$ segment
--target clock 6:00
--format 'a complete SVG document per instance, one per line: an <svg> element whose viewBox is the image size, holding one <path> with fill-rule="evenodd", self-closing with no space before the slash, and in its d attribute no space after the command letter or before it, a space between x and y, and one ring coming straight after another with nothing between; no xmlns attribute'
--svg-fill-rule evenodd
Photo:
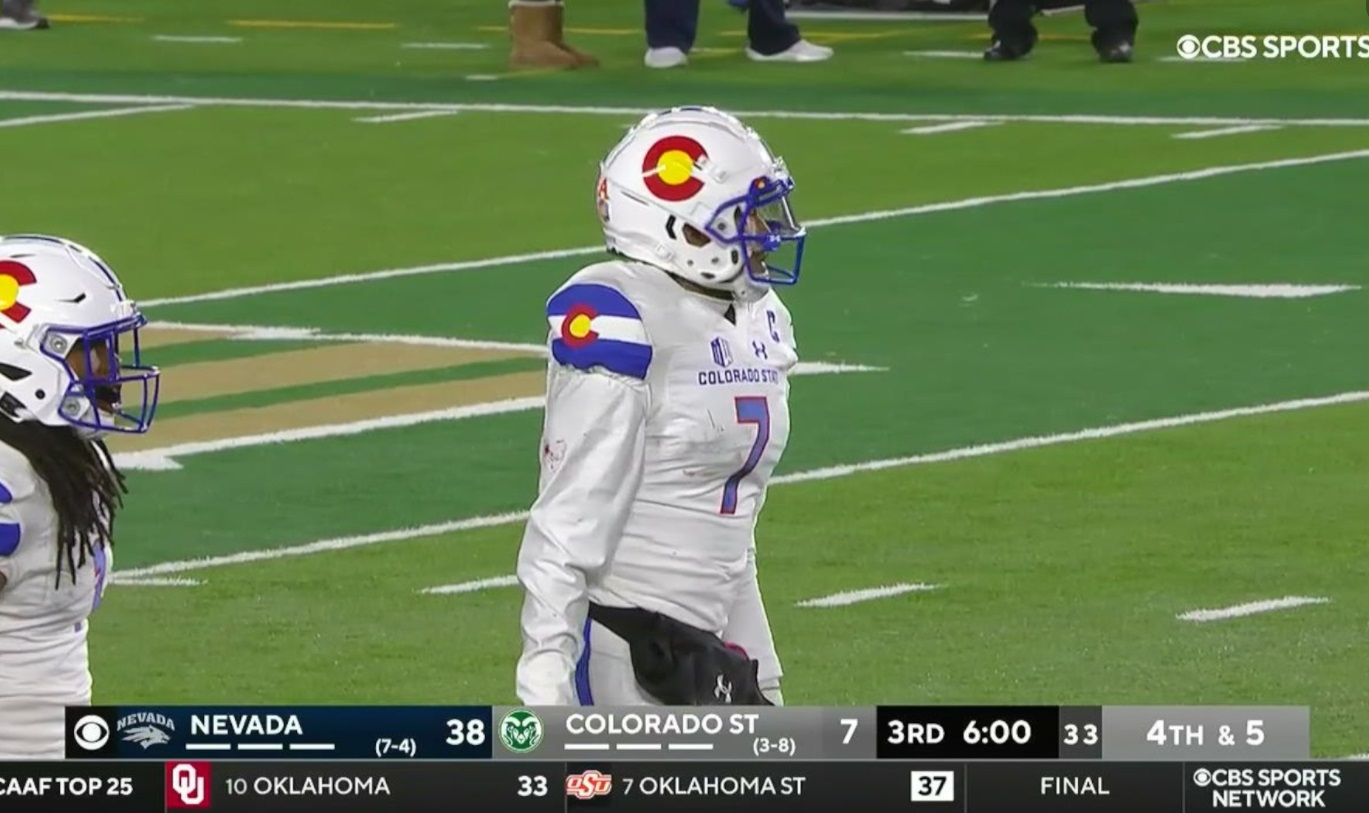
<svg viewBox="0 0 1369 813"><path fill-rule="evenodd" d="M1002 745L1010 743L1021 745L1030 744L1032 737L1032 729L1030 723L1024 720L1018 720L1010 722L1002 720L993 720L985 727L971 720L962 733L963 742L970 745L985 744Z"/></svg>

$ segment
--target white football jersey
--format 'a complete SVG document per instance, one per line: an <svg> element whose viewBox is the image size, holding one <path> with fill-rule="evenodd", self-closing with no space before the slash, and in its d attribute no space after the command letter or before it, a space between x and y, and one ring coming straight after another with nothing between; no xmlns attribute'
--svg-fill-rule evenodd
<svg viewBox="0 0 1369 813"><path fill-rule="evenodd" d="M99 603L112 560L109 548L102 548L78 567L75 581L63 565L60 587L57 582L58 563L57 520L48 489L22 455L7 445L0 444L0 572L6 580L0 591L0 759L29 758L61 759L64 754L64 706L90 704L91 682L87 650L88 617Z"/></svg>
<svg viewBox="0 0 1369 813"><path fill-rule="evenodd" d="M755 581L754 529L772 472L781 458L789 436L788 374L798 360L789 313L772 289L750 302L724 300L687 290L661 270L628 260L591 265L573 276L548 302L550 361L539 494L530 514L519 557L518 574L526 593L522 621L524 647L518 670L518 696L527 705L574 704L573 670L581 648L588 602L652 610L738 643L761 663L761 680L781 674Z"/></svg>

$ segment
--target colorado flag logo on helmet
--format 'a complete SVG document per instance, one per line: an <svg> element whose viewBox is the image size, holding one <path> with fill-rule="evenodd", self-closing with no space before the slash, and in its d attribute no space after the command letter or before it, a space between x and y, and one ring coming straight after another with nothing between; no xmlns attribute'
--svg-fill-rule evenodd
<svg viewBox="0 0 1369 813"><path fill-rule="evenodd" d="M21 322L30 314L30 309L18 301L20 287L36 283L36 277L28 266L13 260L0 260L0 314L16 322Z"/></svg>
<svg viewBox="0 0 1369 813"><path fill-rule="evenodd" d="M700 143L686 136L673 135L665 137L653 144L646 153L642 165L643 179L648 191L660 199L671 202L681 202L696 196L705 184L694 173L697 162L708 155Z"/></svg>

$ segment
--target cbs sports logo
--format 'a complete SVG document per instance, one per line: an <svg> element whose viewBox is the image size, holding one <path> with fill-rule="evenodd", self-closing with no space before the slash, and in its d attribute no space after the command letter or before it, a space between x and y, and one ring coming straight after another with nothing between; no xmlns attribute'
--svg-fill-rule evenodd
<svg viewBox="0 0 1369 813"><path fill-rule="evenodd" d="M1261 59L1279 60L1288 59L1369 59L1369 35L1234 35L1230 34L1199 36L1189 34L1179 37L1176 43L1176 52L1184 60L1227 61Z"/></svg>

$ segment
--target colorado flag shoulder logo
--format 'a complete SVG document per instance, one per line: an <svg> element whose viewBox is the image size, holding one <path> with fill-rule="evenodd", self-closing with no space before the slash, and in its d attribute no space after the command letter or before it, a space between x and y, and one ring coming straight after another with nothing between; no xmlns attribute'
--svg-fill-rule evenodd
<svg viewBox="0 0 1369 813"><path fill-rule="evenodd" d="M653 354L640 313L636 306L615 288L599 283L579 283L566 286L554 295L547 304L547 314L551 335L551 350L554 359L561 364L584 370L602 368L617 374L641 380L646 378Z"/></svg>

